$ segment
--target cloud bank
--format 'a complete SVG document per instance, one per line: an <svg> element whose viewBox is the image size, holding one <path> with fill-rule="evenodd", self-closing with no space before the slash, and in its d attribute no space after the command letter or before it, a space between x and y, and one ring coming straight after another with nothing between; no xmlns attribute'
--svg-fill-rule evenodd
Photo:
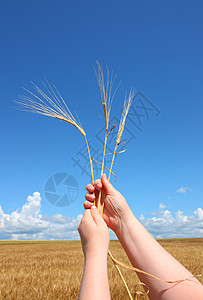
<svg viewBox="0 0 203 300"><path fill-rule="evenodd" d="M165 205L161 203L157 212L150 214L152 217L147 219L141 214L140 220L147 230L156 238L175 238L198 237L203 237L203 209L199 208L190 216L185 215L183 211L177 211L174 217L169 210L165 209Z"/></svg>
<svg viewBox="0 0 203 300"><path fill-rule="evenodd" d="M0 239L11 239L16 240L20 239L29 240L75 240L79 239L77 228L81 220L82 216L80 213L76 218L72 219L62 215L58 214L51 216L46 215L44 216L40 213L41 207L41 200L40 193L36 192L32 196L28 196L26 203L23 206L21 210L14 211L10 214L5 214L1 206L0 207ZM151 232L155 238L194 237L203 237L203 209L199 208L190 216L185 215L182 211L177 211L174 217L162 202L161 203L157 212L152 212L148 218L144 218L144 214L140 216L140 220L147 230ZM110 235L112 239L116 237L111 230Z"/></svg>
<svg viewBox="0 0 203 300"><path fill-rule="evenodd" d="M71 219L59 214L52 216L43 216L40 214L41 204L41 200L40 193L36 192L32 196L28 196L27 201L22 207L21 211L14 211L9 215L4 213L0 205L0 239L26 239L35 240L42 239L40 240L63 239L68 240L79 239L77 228L81 220L82 216L80 213L75 219Z"/></svg>

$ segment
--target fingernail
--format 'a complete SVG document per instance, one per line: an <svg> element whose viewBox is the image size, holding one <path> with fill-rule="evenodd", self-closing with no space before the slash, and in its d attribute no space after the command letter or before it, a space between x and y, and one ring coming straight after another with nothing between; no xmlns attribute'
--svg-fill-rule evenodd
<svg viewBox="0 0 203 300"><path fill-rule="evenodd" d="M93 205L91 208L91 210L93 210L97 209L97 207Z"/></svg>
<svg viewBox="0 0 203 300"><path fill-rule="evenodd" d="M107 177L105 173L103 175L106 180L107 178Z"/></svg>

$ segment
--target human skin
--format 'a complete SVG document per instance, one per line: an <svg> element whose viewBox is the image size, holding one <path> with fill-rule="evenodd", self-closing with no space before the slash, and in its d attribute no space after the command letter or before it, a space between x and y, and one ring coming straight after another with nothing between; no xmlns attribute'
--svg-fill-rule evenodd
<svg viewBox="0 0 203 300"><path fill-rule="evenodd" d="M88 209L92 206L94 201L97 203L98 190L102 190L103 199L105 199L105 204L103 217L108 227L109 227L115 232L130 260L133 266L164 280L163 282L144 274L138 273L139 279L149 287L149 298L152 300L172 300L199 300L203 299L203 287L199 281L182 265L161 246L134 216L123 196L111 185L107 179L105 173L100 180L96 180L93 187L90 183L86 188L88 192L85 197L84 209ZM175 281L180 280L190 278L190 279L177 283L168 283L165 281Z"/></svg>
<svg viewBox="0 0 203 300"><path fill-rule="evenodd" d="M109 289L107 269L107 254L110 240L109 233L107 226L95 206L92 206L91 209L87 209L84 214L78 229L81 239L85 261L83 276L80 289L79 300L91 300L110 299L110 294Z"/></svg>

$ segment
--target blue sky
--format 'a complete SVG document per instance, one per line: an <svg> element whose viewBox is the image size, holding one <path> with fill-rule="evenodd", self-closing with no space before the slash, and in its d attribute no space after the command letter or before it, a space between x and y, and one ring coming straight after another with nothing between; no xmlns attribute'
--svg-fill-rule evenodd
<svg viewBox="0 0 203 300"><path fill-rule="evenodd" d="M15 219L11 229L5 222L0 232L0 238L26 238L19 226L19 219L29 196L36 192L41 193L30 198L36 205L35 215L39 220L43 219L42 227L57 224L70 225L73 235L63 235L62 238L76 238L76 225L83 211L83 203L86 184L90 181L86 175L82 175L79 167L73 165L73 159L82 159L78 153L84 145L83 138L73 127L54 119L17 110L13 101L23 94L22 86L31 89L30 80L41 86L44 76L58 88L72 111L76 111L92 145L97 151L102 151L101 143L97 140L97 135L103 127L103 122L95 113L102 114L102 109L99 91L94 71L96 60L117 74L117 82L122 81L112 106L111 117L119 119L125 94L132 86L152 103L161 112L158 116L151 110L148 121L143 111L141 131L131 121L138 122L132 110L125 127L135 136L128 145L126 152L117 156L113 171L119 176L114 186L123 193L136 216L141 217L147 228L157 236L172 236L177 231L180 237L189 223L191 227L183 236L203 236L202 222L203 178L203 145L202 138L203 120L202 116L203 106L203 40L203 1L126 1L2 1L0 9L0 38L1 42L0 55L1 76L0 87L1 115L1 137L0 158L1 190L0 205L2 209L2 220L9 219L10 224ZM79 195L74 203L64 208L57 208L49 203L44 194L44 186L50 176L62 172L70 174L76 178L79 186ZM162 223L155 234L152 228L157 223L166 221L167 210L174 225L173 231L166 233L161 231ZM36 238L57 238L53 235L43 235L39 228L32 229L32 223L26 237L32 238L32 231L39 234ZM54 221L53 216L63 219L60 224ZM122 138L128 139L127 129ZM32 216L24 215L27 221Z"/></svg>

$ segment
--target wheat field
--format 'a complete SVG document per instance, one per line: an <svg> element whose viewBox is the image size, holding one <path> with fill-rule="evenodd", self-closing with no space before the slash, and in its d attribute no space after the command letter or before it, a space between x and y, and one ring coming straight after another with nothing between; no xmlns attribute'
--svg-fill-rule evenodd
<svg viewBox="0 0 203 300"><path fill-rule="evenodd" d="M29 300L34 299L46 300L57 299L77 299L78 297L84 262L81 245L79 241L71 242L25 241L0 241L0 299L18 300L19 299ZM197 239L177 239L159 240L160 244L194 274L203 274L203 239L199 238ZM111 260L109 258L108 263L109 280L111 295L112 299L128 299L128 296L119 276L116 271ZM118 241L111 241L110 245L110 249L115 257L124 263L129 264L128 259ZM129 270L122 268L122 272L133 294L135 290L135 286L138 281L136 274ZM140 296L140 299L148 299L147 296ZM199 279L203 284L203 278Z"/></svg>

